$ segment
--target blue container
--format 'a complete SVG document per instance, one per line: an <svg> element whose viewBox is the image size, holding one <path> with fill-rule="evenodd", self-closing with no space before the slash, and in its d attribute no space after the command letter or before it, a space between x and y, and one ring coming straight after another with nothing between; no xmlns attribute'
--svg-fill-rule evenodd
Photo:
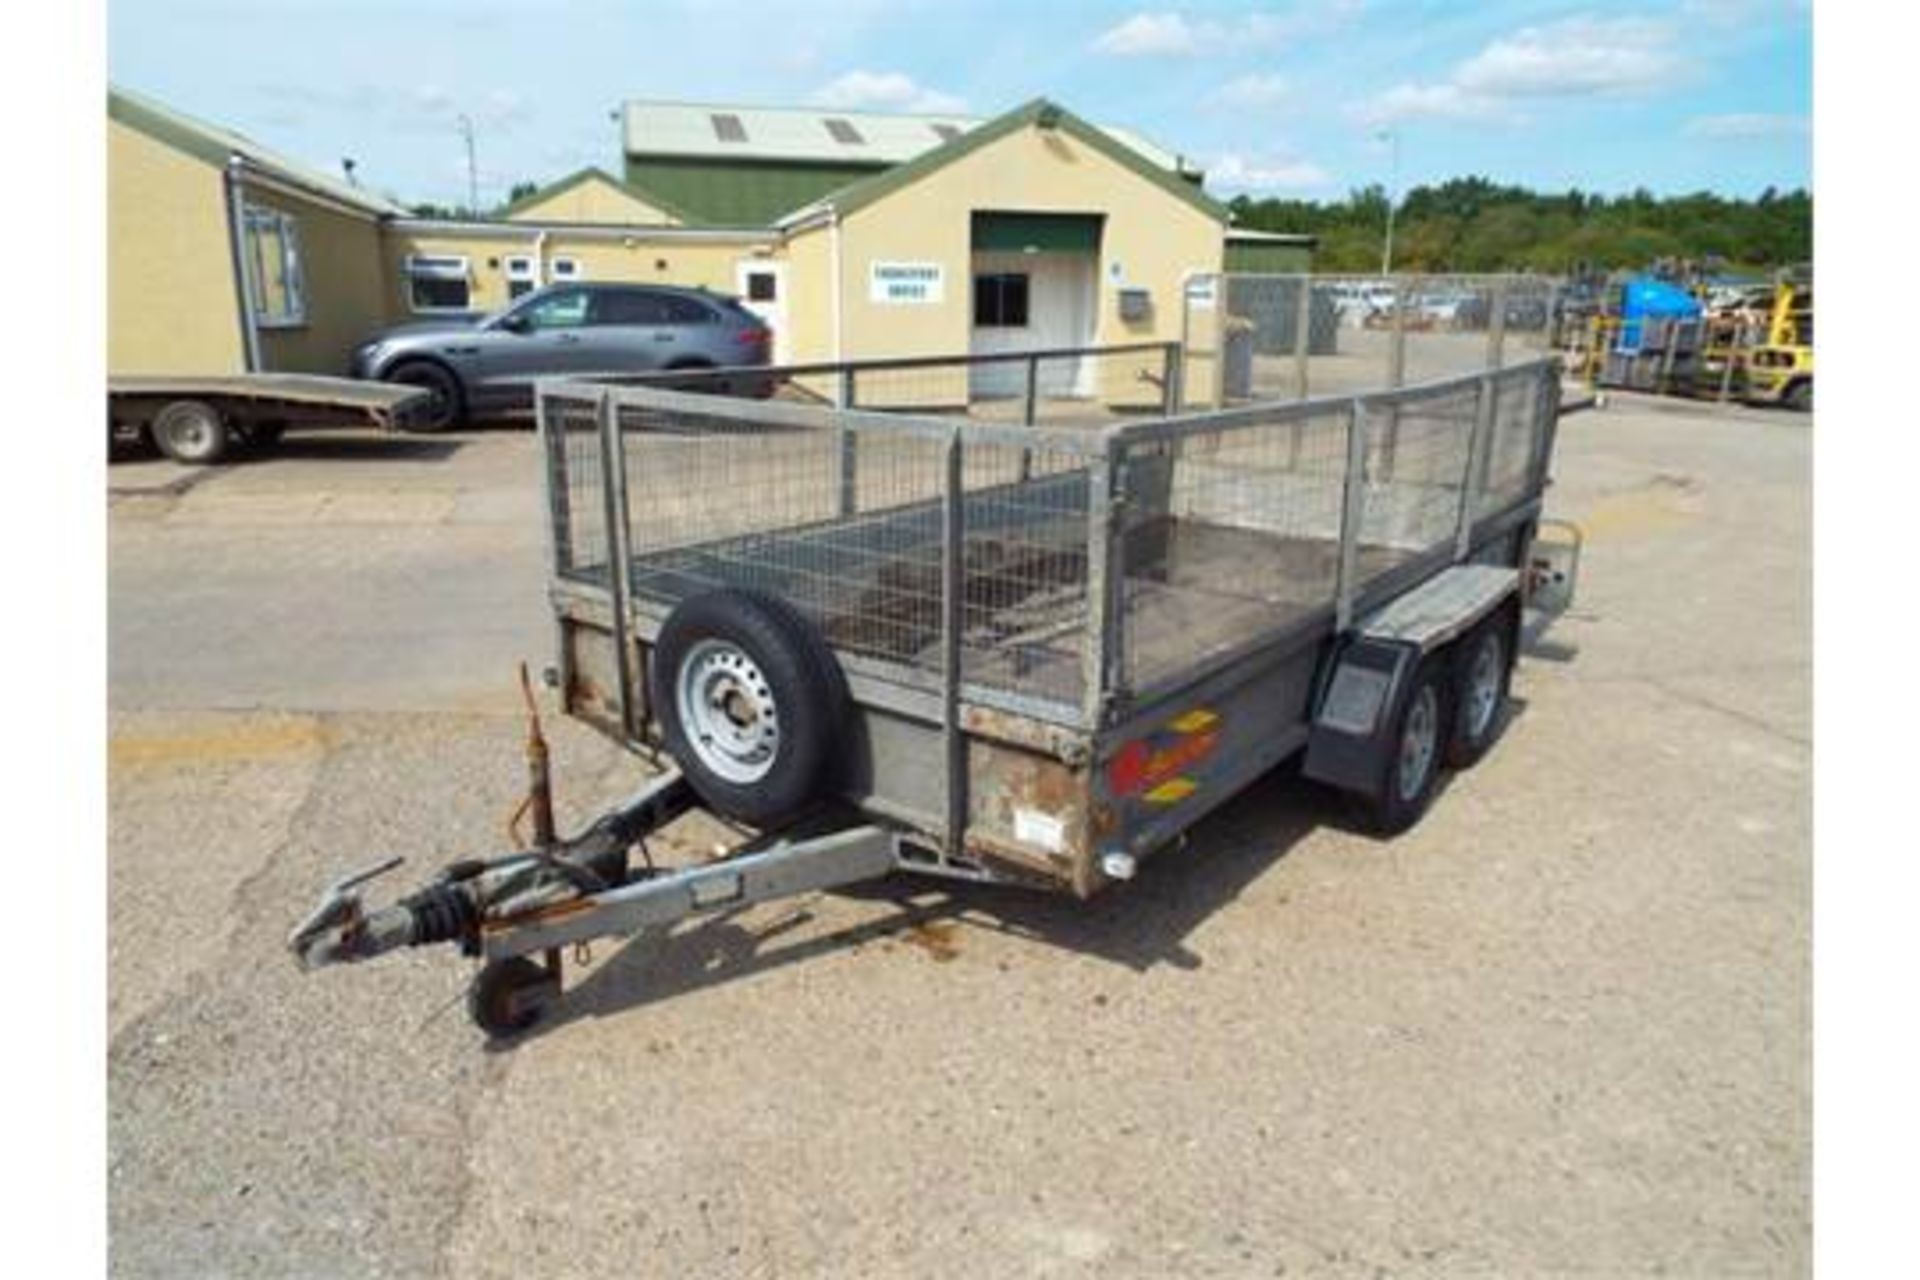
<svg viewBox="0 0 1920 1280"><path fill-rule="evenodd" d="M1622 323L1614 350L1623 354L1636 354L1641 350L1644 319L1699 320L1704 312L1702 306L1693 296L1681 288L1657 279L1641 277L1629 281L1623 288L1621 312Z"/></svg>

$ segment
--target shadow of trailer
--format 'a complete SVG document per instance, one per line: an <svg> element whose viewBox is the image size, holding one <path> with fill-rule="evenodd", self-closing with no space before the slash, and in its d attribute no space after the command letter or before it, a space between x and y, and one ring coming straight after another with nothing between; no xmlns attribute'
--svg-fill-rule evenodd
<svg viewBox="0 0 1920 1280"><path fill-rule="evenodd" d="M318 375L286 373L252 373L225 375L111 376L108 381L109 446L124 439L149 442L174 461L189 465L209 465L226 460L238 450L271 448L286 431L367 427L386 432L408 431L427 421L432 395L425 388Z"/></svg>
<svg viewBox="0 0 1920 1280"><path fill-rule="evenodd" d="M1559 363L1548 359L1391 391L1181 414L1177 380L1161 380L1161 411L1041 420L934 411L924 376L895 410L549 379L537 387L557 657L551 677L566 712L663 767L655 779L579 837L456 868L390 908L362 913L356 878L338 884L289 941L308 968L444 940L484 959L469 1007L490 1035L523 1030L558 992L563 947L901 871L1089 897L1120 881L1282 761L1356 799L1383 836L1418 822L1448 768L1472 765L1497 738L1527 606L1565 608L1578 547L1543 535L1542 509L1559 403ZM661 826L698 807L760 833L719 861L678 868L634 867L627 852Z"/></svg>

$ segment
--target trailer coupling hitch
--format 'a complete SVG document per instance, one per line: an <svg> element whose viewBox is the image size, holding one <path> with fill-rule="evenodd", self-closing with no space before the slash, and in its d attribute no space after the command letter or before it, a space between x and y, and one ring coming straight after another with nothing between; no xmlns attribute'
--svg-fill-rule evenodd
<svg viewBox="0 0 1920 1280"><path fill-rule="evenodd" d="M387 948L363 951L369 938L369 918L362 909L360 890L362 886L402 865L405 857L396 856L337 880L324 891L318 905L292 932L288 943L304 968L313 969L329 963L364 958Z"/></svg>

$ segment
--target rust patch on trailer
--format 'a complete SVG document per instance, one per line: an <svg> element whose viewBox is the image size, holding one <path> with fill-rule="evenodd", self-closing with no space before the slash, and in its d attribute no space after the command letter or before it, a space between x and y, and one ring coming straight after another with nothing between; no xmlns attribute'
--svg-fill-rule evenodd
<svg viewBox="0 0 1920 1280"><path fill-rule="evenodd" d="M1089 758L1091 749L1084 734L1023 716L975 704L967 704L961 708L961 726L969 735L1043 753L1071 766L1078 766Z"/></svg>

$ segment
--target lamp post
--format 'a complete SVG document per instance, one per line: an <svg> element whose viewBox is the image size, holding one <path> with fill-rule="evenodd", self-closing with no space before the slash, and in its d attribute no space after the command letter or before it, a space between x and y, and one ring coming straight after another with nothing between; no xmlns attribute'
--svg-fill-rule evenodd
<svg viewBox="0 0 1920 1280"><path fill-rule="evenodd" d="M470 117L463 113L456 118L466 145L469 194L468 216L478 216L477 183L477 168L475 156L474 130Z"/></svg>
<svg viewBox="0 0 1920 1280"><path fill-rule="evenodd" d="M1389 129L1376 134L1376 139L1389 143L1391 148L1390 179L1387 193L1388 205L1387 209L1381 275L1391 276L1394 226L1397 204L1398 173L1400 158L1400 137L1397 129Z"/></svg>

